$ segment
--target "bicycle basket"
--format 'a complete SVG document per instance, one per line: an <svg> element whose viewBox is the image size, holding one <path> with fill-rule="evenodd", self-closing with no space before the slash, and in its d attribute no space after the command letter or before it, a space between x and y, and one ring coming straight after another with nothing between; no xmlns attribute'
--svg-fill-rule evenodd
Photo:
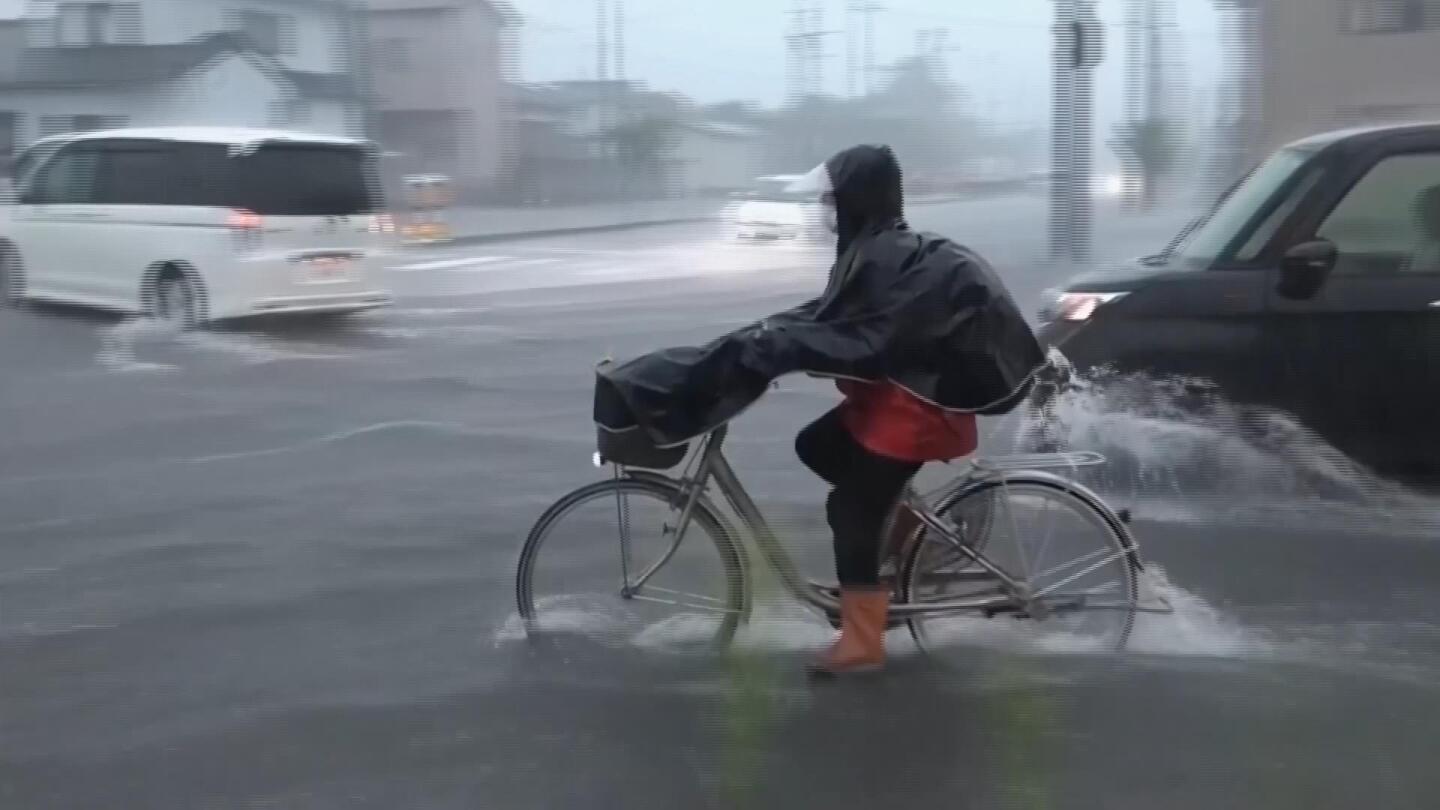
<svg viewBox="0 0 1440 810"><path fill-rule="evenodd" d="M662 448L655 445L641 428L634 428L617 431L597 426L597 449L603 461L626 466L657 470L665 470L675 467L683 461L689 449L688 444Z"/></svg>

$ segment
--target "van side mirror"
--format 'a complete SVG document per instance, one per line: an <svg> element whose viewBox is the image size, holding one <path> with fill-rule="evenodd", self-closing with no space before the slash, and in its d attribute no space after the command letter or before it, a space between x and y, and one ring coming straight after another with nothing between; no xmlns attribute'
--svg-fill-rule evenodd
<svg viewBox="0 0 1440 810"><path fill-rule="evenodd" d="M1293 300L1306 300L1315 296L1324 285L1338 260L1338 250L1335 243L1321 239L1295 245L1285 253L1281 263L1280 278L1277 291L1281 296Z"/></svg>

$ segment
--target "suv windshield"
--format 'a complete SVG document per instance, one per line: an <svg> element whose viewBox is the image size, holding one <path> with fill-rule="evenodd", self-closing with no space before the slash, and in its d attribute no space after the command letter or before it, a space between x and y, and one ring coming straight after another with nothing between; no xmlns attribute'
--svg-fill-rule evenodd
<svg viewBox="0 0 1440 810"><path fill-rule="evenodd" d="M1206 215L1163 254L1165 261L1208 267L1216 261L1260 210L1313 155L1312 151L1296 149L1282 149L1263 162L1225 195Z"/></svg>
<svg viewBox="0 0 1440 810"><path fill-rule="evenodd" d="M372 180L374 168L372 155L364 148L318 144L272 144L263 145L252 153L234 158L232 205L266 216L342 216L371 213L377 209L376 187Z"/></svg>

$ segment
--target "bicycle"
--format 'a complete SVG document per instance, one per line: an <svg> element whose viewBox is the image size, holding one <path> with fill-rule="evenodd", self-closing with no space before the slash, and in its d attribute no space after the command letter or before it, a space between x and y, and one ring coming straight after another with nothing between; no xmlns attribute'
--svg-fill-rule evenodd
<svg viewBox="0 0 1440 810"><path fill-rule="evenodd" d="M1059 637L1039 643L1040 649L1123 649L1139 612L1168 612L1168 607L1146 608L1137 603L1138 576L1142 568L1138 547L1127 528L1128 515L1111 510L1096 493L1050 470L1105 463L1099 453L1073 452L964 461L962 473L942 490L933 507L912 485L896 508L909 508L919 520L901 545L892 598L890 627L906 625L922 650L935 655L952 633L977 640L1003 616L1058 630ZM837 589L804 579L722 451L729 427L725 424L699 439L697 453L686 445L662 448L650 444L639 430L617 435L601 429L595 466L613 465L613 477L572 491L549 507L531 529L521 553L516 582L517 606L529 637L591 627L617 605L586 602L594 596L564 585L553 598L536 590L555 573L537 564L559 528L583 506L600 503L603 516L582 533L582 549L549 557L561 572L613 578L600 592L632 611L681 609L676 618L695 640L724 648L751 615L752 581L748 557L729 517L717 507L709 491L717 488L789 595L818 610L835 626L839 611ZM1050 537L1032 559L1022 548L1008 549L998 540L1003 529L1015 529L1016 495L1019 505L1054 504L1099 533L1100 541L1068 561L1042 568ZM659 505L659 541L651 553L637 555L637 504ZM597 531L616 531L619 539L618 572L599 550ZM662 576L671 566L698 565L698 576L678 582ZM697 528L711 539L708 544L684 543ZM688 454L690 461L675 478L658 472L679 466ZM1080 628L1096 630L1087 641L1075 633Z"/></svg>

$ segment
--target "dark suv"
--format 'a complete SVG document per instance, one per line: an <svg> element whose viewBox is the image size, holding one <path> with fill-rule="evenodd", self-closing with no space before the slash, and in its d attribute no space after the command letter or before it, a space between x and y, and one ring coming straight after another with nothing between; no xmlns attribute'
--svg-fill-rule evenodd
<svg viewBox="0 0 1440 810"><path fill-rule="evenodd" d="M1234 402L1287 410L1339 449L1384 475L1421 484L1440 480L1440 123L1340 131L1312 137L1281 149L1249 173L1162 252L1113 271L1079 276L1047 302L1041 338L1058 349L1081 371L1109 365L1117 371L1206 378Z"/></svg>

